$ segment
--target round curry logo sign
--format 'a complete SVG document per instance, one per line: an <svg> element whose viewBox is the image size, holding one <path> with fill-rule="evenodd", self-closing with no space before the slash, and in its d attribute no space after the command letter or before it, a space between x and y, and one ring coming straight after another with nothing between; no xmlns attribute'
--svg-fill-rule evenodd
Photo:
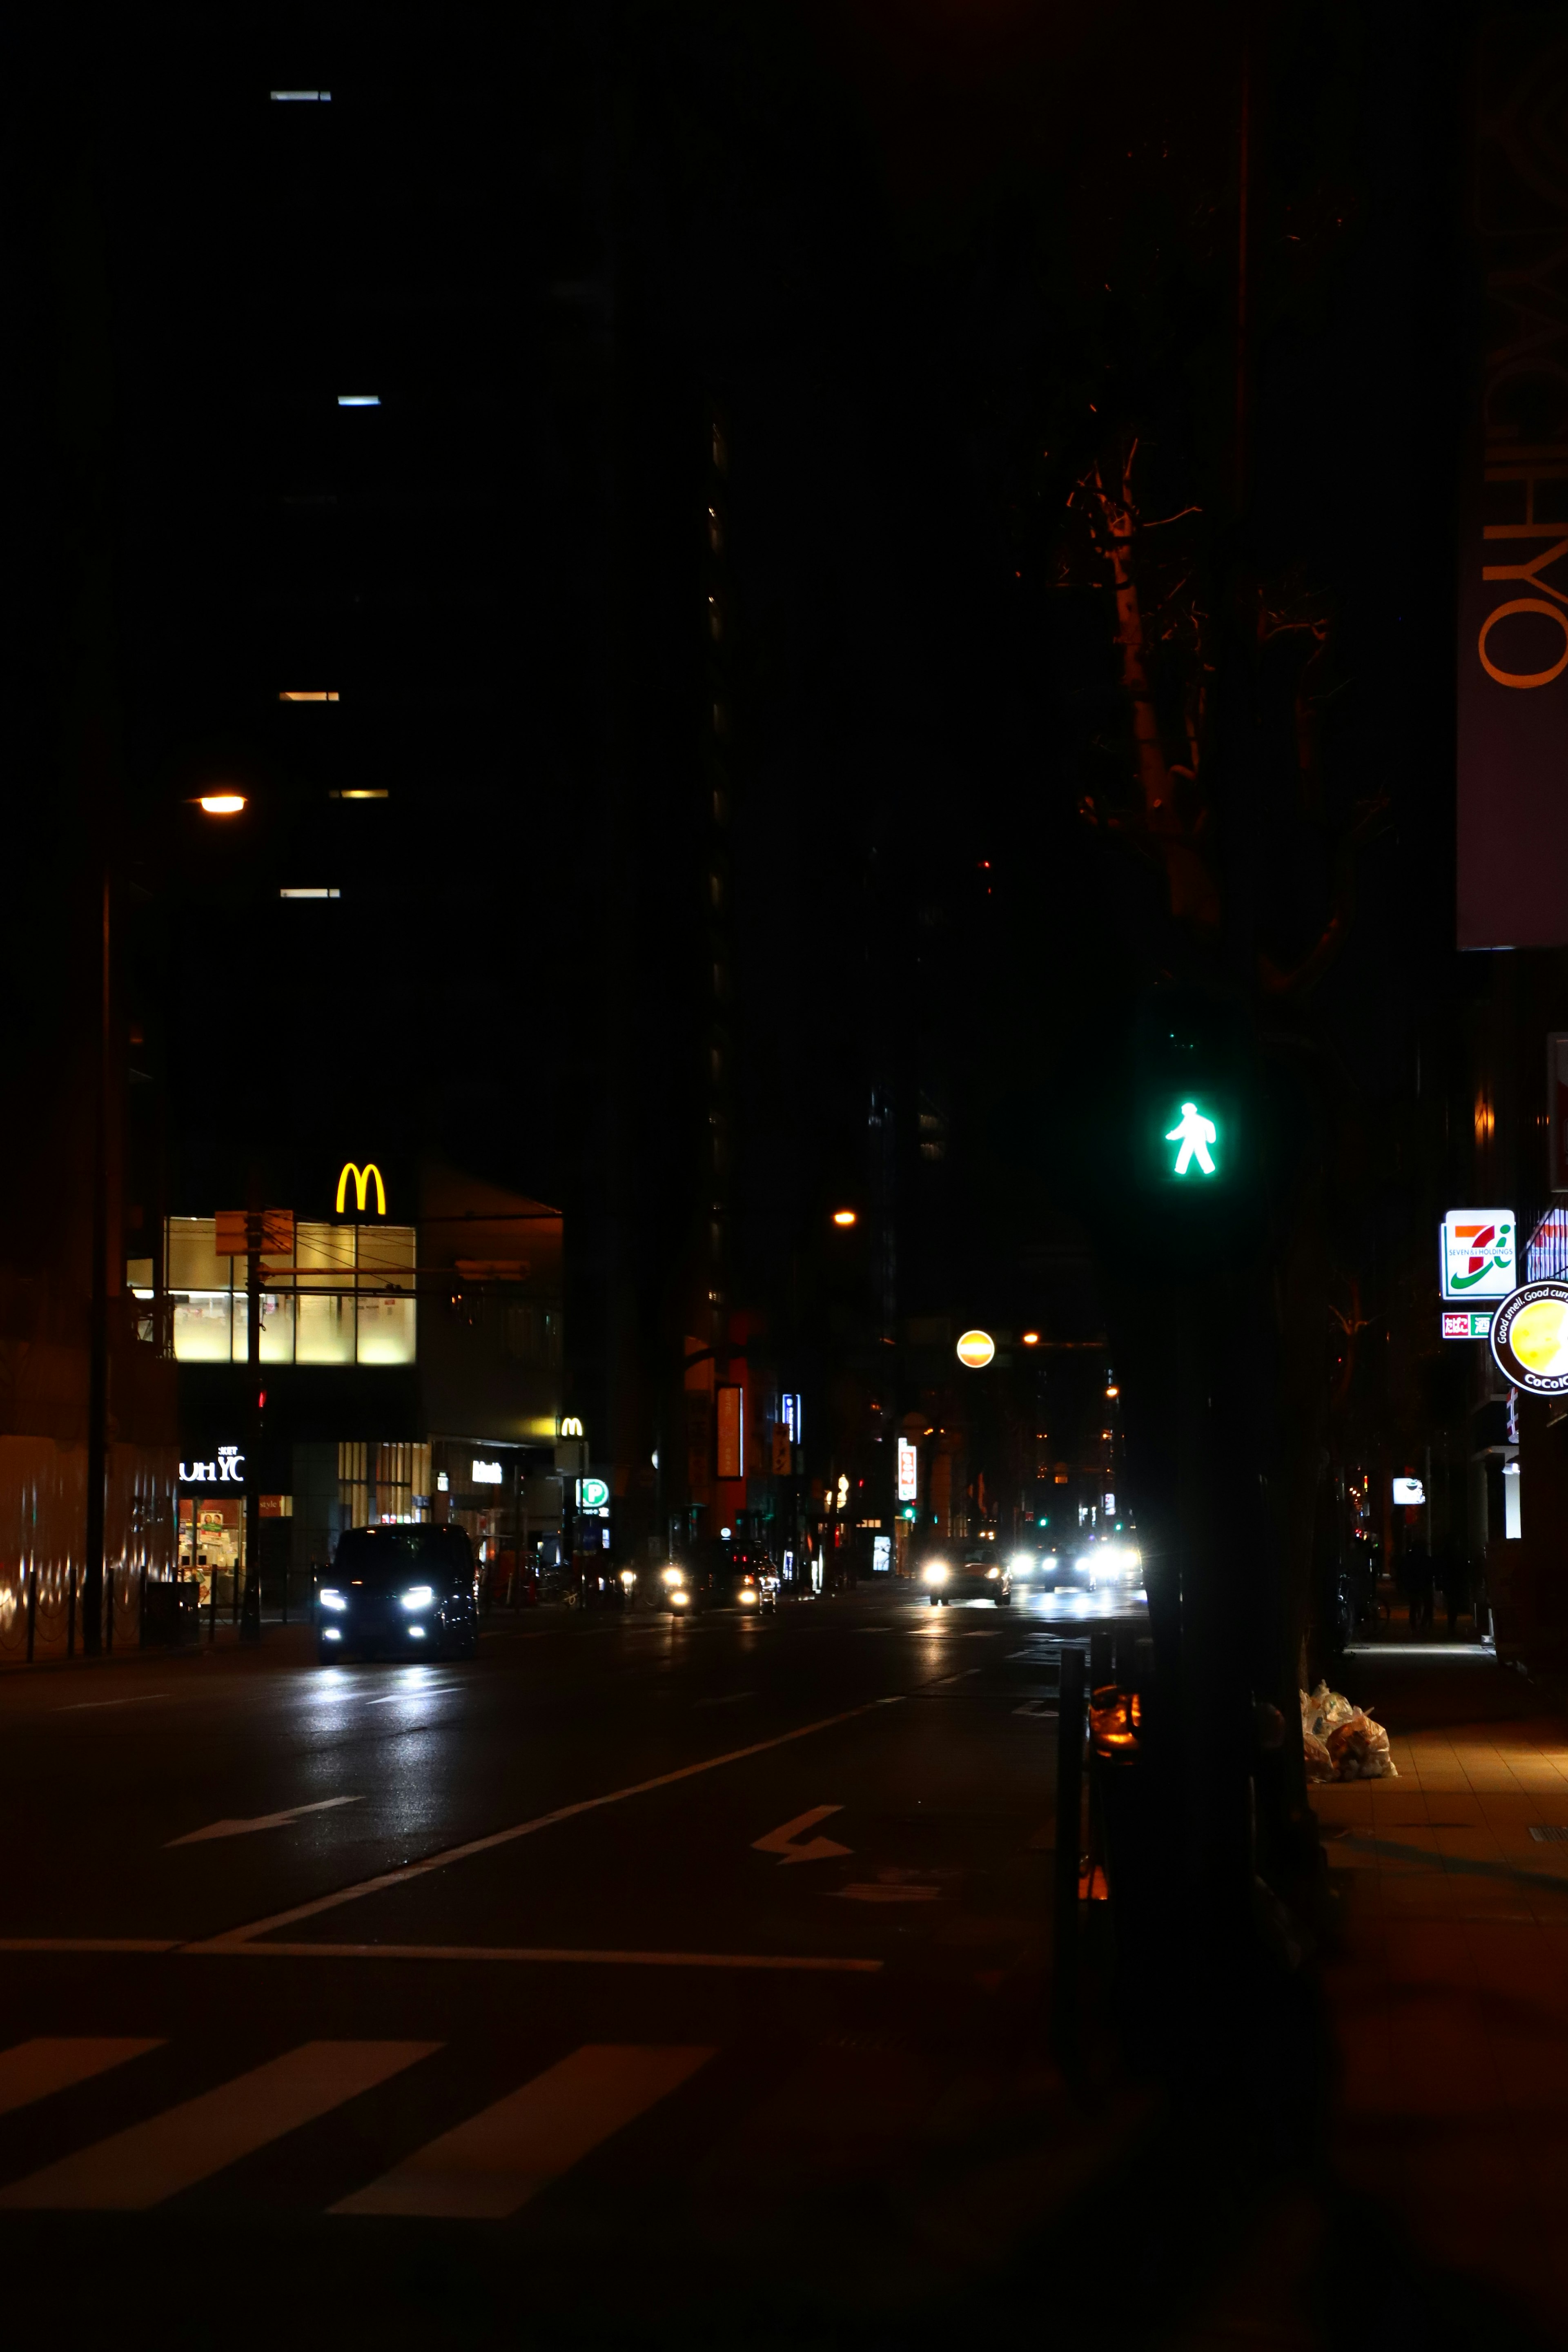
<svg viewBox="0 0 1568 2352"><path fill-rule="evenodd" d="M1539 1393L1556 1393L1568 1390L1568 1281L1545 1279L1528 1283L1514 1290L1495 1312L1490 1336L1491 1350L1500 1370L1515 1387Z"/></svg>
<svg viewBox="0 0 1568 2352"><path fill-rule="evenodd" d="M994 1343L990 1334L975 1328L965 1331L957 1341L956 1351L960 1360L967 1369L983 1369L991 1363L995 1352Z"/></svg>

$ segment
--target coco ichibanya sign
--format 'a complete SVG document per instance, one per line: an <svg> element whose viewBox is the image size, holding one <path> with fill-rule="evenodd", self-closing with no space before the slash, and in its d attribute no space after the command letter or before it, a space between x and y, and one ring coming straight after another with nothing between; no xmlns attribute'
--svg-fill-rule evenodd
<svg viewBox="0 0 1568 2352"><path fill-rule="evenodd" d="M1514 1389L1555 1396L1568 1390L1568 1284L1552 1278L1525 1284L1512 1293L1494 1317L1490 1338L1491 1352L1500 1370Z"/></svg>
<svg viewBox="0 0 1568 2352"><path fill-rule="evenodd" d="M1442 1299L1458 1303L1506 1297L1516 1286L1516 1220L1510 1209L1463 1209L1448 1211L1443 1221L1440 1234L1440 1280Z"/></svg>

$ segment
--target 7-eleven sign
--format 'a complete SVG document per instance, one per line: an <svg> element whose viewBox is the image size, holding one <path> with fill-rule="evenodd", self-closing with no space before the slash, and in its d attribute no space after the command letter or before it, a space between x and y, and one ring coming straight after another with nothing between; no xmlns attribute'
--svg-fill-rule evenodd
<svg viewBox="0 0 1568 2352"><path fill-rule="evenodd" d="M1445 1300L1463 1301L1505 1297L1517 1286L1515 1238L1517 1223L1511 1210L1452 1210L1443 1219L1440 1242L1441 1295Z"/></svg>

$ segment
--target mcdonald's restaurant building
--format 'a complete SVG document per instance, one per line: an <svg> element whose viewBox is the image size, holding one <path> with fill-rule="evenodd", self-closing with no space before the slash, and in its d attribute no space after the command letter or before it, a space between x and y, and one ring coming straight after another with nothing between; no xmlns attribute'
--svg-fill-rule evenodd
<svg viewBox="0 0 1568 2352"><path fill-rule="evenodd" d="M557 1558L580 1445L557 1446L562 1408L562 1219L559 1211L434 1163L405 1172L371 1162L335 1162L321 1170L320 1194L247 1223L243 1211L167 1217L161 1261L131 1259L126 1271L149 1337L172 1339L179 1406L178 1519L181 1573L196 1575L204 1598L229 1607L244 1566L244 1496L251 1449L257 1453L264 1606L292 1595L301 1605L311 1570L326 1566L342 1529L386 1521L447 1521L467 1527L481 1561ZM250 1372L247 1238L259 1244L259 1371Z"/></svg>

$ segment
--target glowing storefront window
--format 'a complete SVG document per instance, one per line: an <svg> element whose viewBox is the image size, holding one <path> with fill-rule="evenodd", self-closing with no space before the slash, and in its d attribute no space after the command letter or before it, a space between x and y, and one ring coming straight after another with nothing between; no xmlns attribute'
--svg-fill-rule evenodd
<svg viewBox="0 0 1568 2352"><path fill-rule="evenodd" d="M377 1223L374 1224L297 1223L293 1264L265 1261L260 1353L262 1364L393 1366L416 1361L416 1229ZM174 1218L167 1223L167 1286L174 1306L174 1356L180 1361L247 1361L247 1260L216 1255L214 1219Z"/></svg>

